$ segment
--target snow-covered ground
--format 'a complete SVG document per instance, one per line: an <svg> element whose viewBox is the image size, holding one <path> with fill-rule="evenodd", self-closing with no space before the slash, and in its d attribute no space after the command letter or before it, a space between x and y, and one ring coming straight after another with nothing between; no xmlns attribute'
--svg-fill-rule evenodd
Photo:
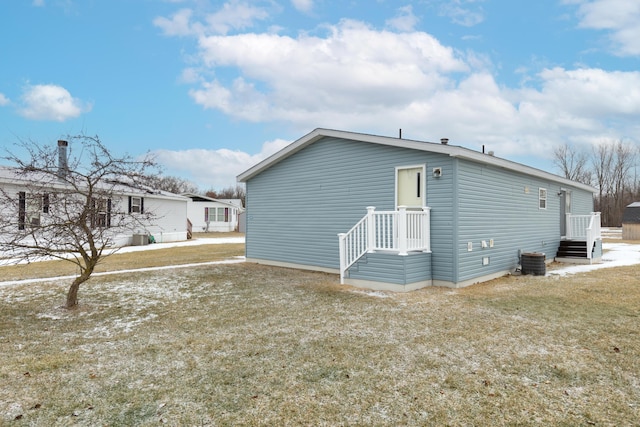
<svg viewBox="0 0 640 427"><path fill-rule="evenodd" d="M172 247L178 247L215 244L221 244L244 243L246 238L242 237L226 237L224 238L199 238L176 242L164 243L156 243L148 245L138 246L129 246L120 248L116 251L119 253L125 253L149 250L164 249Z"/></svg>
<svg viewBox="0 0 640 427"><path fill-rule="evenodd" d="M598 264L584 265L574 265L566 264L566 266L547 272L547 275L562 275L573 274L592 271L598 269L633 265L640 264L640 244L612 243L603 243L603 250L602 263Z"/></svg>

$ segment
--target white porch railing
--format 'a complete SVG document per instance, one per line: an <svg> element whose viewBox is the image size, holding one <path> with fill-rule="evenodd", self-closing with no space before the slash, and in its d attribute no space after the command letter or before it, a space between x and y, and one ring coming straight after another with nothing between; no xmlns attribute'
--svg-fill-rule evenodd
<svg viewBox="0 0 640 427"><path fill-rule="evenodd" d="M409 251L430 251L430 207L423 207L421 211L407 211L406 207L400 206L397 211L375 211L375 207L367 207L367 213L348 233L339 233L340 273L340 279L343 284L345 271L366 253L380 250L397 252L400 256L407 256Z"/></svg>
<svg viewBox="0 0 640 427"><path fill-rule="evenodd" d="M589 215L578 215L566 214L566 240L582 240L587 242L587 258L592 259L592 254L594 242L602 238L601 233L601 223L600 212L594 212Z"/></svg>

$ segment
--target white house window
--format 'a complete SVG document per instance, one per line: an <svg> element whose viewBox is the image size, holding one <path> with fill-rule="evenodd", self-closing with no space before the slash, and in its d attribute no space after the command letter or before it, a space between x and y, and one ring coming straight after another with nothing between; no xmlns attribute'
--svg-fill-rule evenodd
<svg viewBox="0 0 640 427"><path fill-rule="evenodd" d="M547 190L544 188L539 188L539 209L546 209L547 207Z"/></svg>
<svg viewBox="0 0 640 427"><path fill-rule="evenodd" d="M93 203L91 215L91 224L92 228L107 228L111 226L111 199L93 199Z"/></svg>
<svg viewBox="0 0 640 427"><path fill-rule="evenodd" d="M46 193L42 195L42 213L48 214L49 213L50 203L50 197L48 193Z"/></svg>
<svg viewBox="0 0 640 427"><path fill-rule="evenodd" d="M134 196L130 196L129 199L129 213L144 213L144 199L141 197Z"/></svg>
<svg viewBox="0 0 640 427"><path fill-rule="evenodd" d="M39 226L41 221L41 213L48 213L49 207L49 202L48 195L40 196L42 195L29 195L25 192L18 192L18 228L23 231L28 226Z"/></svg>
<svg viewBox="0 0 640 427"><path fill-rule="evenodd" d="M212 222L231 222L230 212L230 208L217 207L204 207L204 217L205 223Z"/></svg>

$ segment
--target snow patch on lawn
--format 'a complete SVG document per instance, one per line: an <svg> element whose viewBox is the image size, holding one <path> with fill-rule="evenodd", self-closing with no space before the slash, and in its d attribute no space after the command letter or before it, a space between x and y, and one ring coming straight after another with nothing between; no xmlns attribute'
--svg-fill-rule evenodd
<svg viewBox="0 0 640 427"><path fill-rule="evenodd" d="M381 291L377 291L362 289L364 290L359 290L355 291L355 293L364 294L368 296L380 298L388 298L392 297L392 294L385 292Z"/></svg>
<svg viewBox="0 0 640 427"><path fill-rule="evenodd" d="M549 276L557 275L562 276L569 274L574 274L588 272L603 268L609 268L627 266L640 264L640 244L612 243L603 243L603 253L601 264L581 265L570 265L548 272Z"/></svg>

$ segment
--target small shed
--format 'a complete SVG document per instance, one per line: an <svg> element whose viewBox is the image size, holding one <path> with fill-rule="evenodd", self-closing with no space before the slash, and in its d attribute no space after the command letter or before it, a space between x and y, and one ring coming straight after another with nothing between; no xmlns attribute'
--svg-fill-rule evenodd
<svg viewBox="0 0 640 427"><path fill-rule="evenodd" d="M640 240L640 202L635 202L628 205L625 210L623 215L622 224L622 238L625 240Z"/></svg>

